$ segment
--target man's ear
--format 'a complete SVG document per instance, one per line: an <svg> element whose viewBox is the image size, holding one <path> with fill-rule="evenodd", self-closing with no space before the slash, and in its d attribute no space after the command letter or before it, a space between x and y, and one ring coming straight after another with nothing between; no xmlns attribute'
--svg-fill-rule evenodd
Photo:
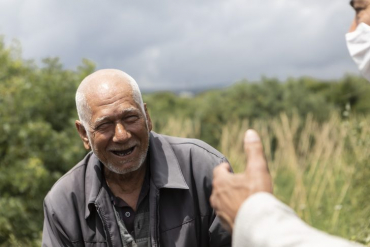
<svg viewBox="0 0 370 247"><path fill-rule="evenodd" d="M148 112L146 103L144 103L144 107L147 120L148 128L150 132L152 129L152 122L150 116Z"/></svg>
<svg viewBox="0 0 370 247"><path fill-rule="evenodd" d="M75 125L79 134L79 135L83 142L85 149L90 150L91 148L89 140L87 134L86 130L81 122L82 121L76 120L75 123Z"/></svg>

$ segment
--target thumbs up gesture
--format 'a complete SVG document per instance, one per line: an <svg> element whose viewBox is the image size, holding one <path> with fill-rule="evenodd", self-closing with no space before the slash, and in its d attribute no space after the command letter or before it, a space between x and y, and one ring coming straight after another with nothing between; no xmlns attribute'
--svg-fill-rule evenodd
<svg viewBox="0 0 370 247"><path fill-rule="evenodd" d="M244 139L244 151L246 155L246 165L245 172L240 174L234 174L230 173L230 165L226 163L222 163L214 169L213 176L213 189L210 201L217 214L220 218L223 225L228 231L232 232L235 218L242 203L252 195L259 192L267 192L272 193L272 181L268 169L267 163L265 158L262 144L259 136L256 131L250 129L246 131Z"/></svg>

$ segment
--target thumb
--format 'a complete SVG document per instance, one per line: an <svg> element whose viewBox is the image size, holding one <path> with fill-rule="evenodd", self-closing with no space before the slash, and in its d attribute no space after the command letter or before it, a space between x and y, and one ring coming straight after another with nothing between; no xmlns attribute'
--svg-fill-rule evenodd
<svg viewBox="0 0 370 247"><path fill-rule="evenodd" d="M230 165L227 163L221 163L221 164L215 167L213 171L213 176L214 178L218 177L223 176L226 174L230 174Z"/></svg>
<svg viewBox="0 0 370 247"><path fill-rule="evenodd" d="M268 174L268 169L266 160L264 155L263 146L260 138L258 134L255 130L250 129L246 131L244 139L244 149L247 159L246 172L252 172L256 171L263 172L267 172Z"/></svg>

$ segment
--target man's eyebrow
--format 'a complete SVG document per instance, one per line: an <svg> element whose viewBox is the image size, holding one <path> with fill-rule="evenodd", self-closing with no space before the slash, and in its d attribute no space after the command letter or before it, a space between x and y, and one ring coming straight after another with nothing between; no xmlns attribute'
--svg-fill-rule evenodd
<svg viewBox="0 0 370 247"><path fill-rule="evenodd" d="M130 112L139 113L138 109L134 107L128 107L130 108L126 108L126 109L122 111L123 114L130 113Z"/></svg>
<svg viewBox="0 0 370 247"><path fill-rule="evenodd" d="M102 117L97 118L94 122L93 125L94 129L95 128L98 126L102 123L109 119L109 116L104 116Z"/></svg>
<svg viewBox="0 0 370 247"><path fill-rule="evenodd" d="M137 108L133 107L129 107L131 108L127 108L122 111L121 114L124 115L132 113L140 113L140 112Z"/></svg>
<svg viewBox="0 0 370 247"><path fill-rule="evenodd" d="M358 8L362 8L368 5L369 5L370 1L356 0L351 0L350 3L350 4L354 9Z"/></svg>

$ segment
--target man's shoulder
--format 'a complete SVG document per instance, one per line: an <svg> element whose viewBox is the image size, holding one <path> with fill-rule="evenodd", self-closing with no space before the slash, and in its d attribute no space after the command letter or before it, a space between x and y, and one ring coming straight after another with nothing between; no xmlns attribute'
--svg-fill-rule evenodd
<svg viewBox="0 0 370 247"><path fill-rule="evenodd" d="M190 138L174 137L175 136L159 135L162 137L168 142L176 154L177 153L185 153L183 152L190 154L195 158L207 159L207 157L213 159L218 160L221 162L226 161L226 159L224 155L214 148L202 140Z"/></svg>
<svg viewBox="0 0 370 247"><path fill-rule="evenodd" d="M197 151L204 151L219 158L224 158L224 155L214 148L202 140L190 138L174 137L175 136L160 135L174 148L191 149L193 149Z"/></svg>
<svg viewBox="0 0 370 247"><path fill-rule="evenodd" d="M89 153L79 162L66 173L56 181L46 196L46 198L48 198L52 201L58 201L64 199L69 194L73 193L76 188L84 188L83 184L85 180L84 178L86 171L87 164L91 155L91 153Z"/></svg>

